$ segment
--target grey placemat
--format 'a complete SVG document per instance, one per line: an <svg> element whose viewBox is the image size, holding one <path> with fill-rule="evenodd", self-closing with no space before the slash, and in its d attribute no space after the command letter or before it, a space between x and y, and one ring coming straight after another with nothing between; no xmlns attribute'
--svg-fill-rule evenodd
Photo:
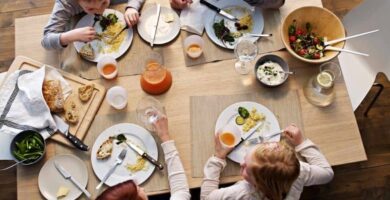
<svg viewBox="0 0 390 200"><path fill-rule="evenodd" d="M219 115L225 108L234 103L241 101L252 101L257 102L265 106L273 112L278 119L280 127L283 128L293 122L303 130L303 125L301 115L301 110L298 95L296 90L285 92L281 90L275 90L272 92L262 92L261 95L257 94L241 94L221 96L193 96L190 98L191 132L192 177L203 177L203 169L206 162L214 153L214 132L216 121ZM228 163L221 176L228 176L239 175L240 168L239 164L233 162L228 159Z"/></svg>

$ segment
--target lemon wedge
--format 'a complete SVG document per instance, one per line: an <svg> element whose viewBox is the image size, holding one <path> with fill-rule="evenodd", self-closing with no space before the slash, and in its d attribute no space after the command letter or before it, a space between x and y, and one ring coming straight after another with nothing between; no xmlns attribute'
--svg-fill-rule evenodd
<svg viewBox="0 0 390 200"><path fill-rule="evenodd" d="M317 75L317 81L319 85L325 88L330 88L333 84L333 79L332 75L328 72L322 72Z"/></svg>

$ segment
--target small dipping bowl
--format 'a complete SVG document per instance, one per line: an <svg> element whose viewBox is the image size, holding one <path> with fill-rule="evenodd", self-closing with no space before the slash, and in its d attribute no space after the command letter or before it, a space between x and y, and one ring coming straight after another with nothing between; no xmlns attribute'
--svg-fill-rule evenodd
<svg viewBox="0 0 390 200"><path fill-rule="evenodd" d="M196 35L192 35L187 37L186 37L184 41L184 45L185 51L187 55L188 56L193 59L199 58L202 54L203 52L204 42L202 38L200 36Z"/></svg>
<svg viewBox="0 0 390 200"><path fill-rule="evenodd" d="M275 82L263 80L265 79L265 76L260 76L260 73L258 73L259 67L268 62L271 62L279 64L279 65L284 72L288 72L289 71L289 67L287 63L280 57L276 55L272 54L267 54L269 55L265 55L258 59L255 65L254 72L257 80L261 83L267 86L271 87L275 87L280 85L284 83L287 79L289 75L288 73L278 72L279 74L283 76L284 77L279 80L281 81Z"/></svg>
<svg viewBox="0 0 390 200"><path fill-rule="evenodd" d="M106 79L112 79L116 77L118 73L117 67L118 69L117 63L114 57L107 55L104 56L100 57L97 63L97 69L100 75Z"/></svg>
<svg viewBox="0 0 390 200"><path fill-rule="evenodd" d="M116 109L122 109L126 107L128 100L128 94L125 88L124 88L120 86L114 86L107 91L106 97L107 101L110 105Z"/></svg>
<svg viewBox="0 0 390 200"><path fill-rule="evenodd" d="M31 165L36 163L40 161L44 156L46 149L46 144L44 139L40 133L33 130L26 130L17 134L13 139L10 146L10 150L12 155L15 159L17 161L21 161L20 159L15 156L13 152L17 150L18 146L17 148L16 142L20 143L23 140L27 137L32 136L34 136L42 142L43 146L43 151L41 156L35 159L31 160L27 160L23 162L22 162L19 164L26 165Z"/></svg>
<svg viewBox="0 0 390 200"><path fill-rule="evenodd" d="M219 139L223 147L228 148L234 147L235 146L240 142L241 138L241 132L239 129L239 128L234 125L228 125L219 131Z"/></svg>

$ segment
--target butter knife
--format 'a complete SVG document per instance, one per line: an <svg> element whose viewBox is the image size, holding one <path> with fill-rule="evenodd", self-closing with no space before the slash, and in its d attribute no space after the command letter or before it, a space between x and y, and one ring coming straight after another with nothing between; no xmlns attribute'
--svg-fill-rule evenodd
<svg viewBox="0 0 390 200"><path fill-rule="evenodd" d="M77 180L64 168L58 163L55 160L54 163L55 167L59 172L65 179L69 180L76 186L89 198L91 197L91 195Z"/></svg>
<svg viewBox="0 0 390 200"><path fill-rule="evenodd" d="M161 5L159 4L157 4L157 17L154 29L153 28L153 32L151 36L152 37L150 42L150 46L153 47L156 34L158 26L160 16L161 10Z"/></svg>
<svg viewBox="0 0 390 200"><path fill-rule="evenodd" d="M259 122L261 123L258 123L255 127L251 129L251 131L242 135L241 138L240 142L236 145L235 145L233 149L237 148L242 143L253 135L257 130L259 128L262 126L263 126L264 122Z"/></svg>
<svg viewBox="0 0 390 200"><path fill-rule="evenodd" d="M200 4L201 3L205 5L211 9L214 10L221 15L233 21L240 21L237 18L218 7L210 3L205 0L200 0Z"/></svg>
<svg viewBox="0 0 390 200"><path fill-rule="evenodd" d="M138 154L149 161L150 162L154 165L160 170L163 170L164 168L164 166L159 162L144 151L135 144L129 140L125 141L127 142L123 142L132 149Z"/></svg>

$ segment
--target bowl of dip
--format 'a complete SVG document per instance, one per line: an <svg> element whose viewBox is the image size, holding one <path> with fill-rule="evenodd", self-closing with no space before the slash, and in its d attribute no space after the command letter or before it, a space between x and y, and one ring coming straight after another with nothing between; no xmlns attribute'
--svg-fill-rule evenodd
<svg viewBox="0 0 390 200"><path fill-rule="evenodd" d="M273 87L278 86L284 83L287 79L289 74L284 72L288 72L289 70L288 64L280 57L276 55L270 54L260 57L255 65L255 75L257 80L261 83L267 86Z"/></svg>

